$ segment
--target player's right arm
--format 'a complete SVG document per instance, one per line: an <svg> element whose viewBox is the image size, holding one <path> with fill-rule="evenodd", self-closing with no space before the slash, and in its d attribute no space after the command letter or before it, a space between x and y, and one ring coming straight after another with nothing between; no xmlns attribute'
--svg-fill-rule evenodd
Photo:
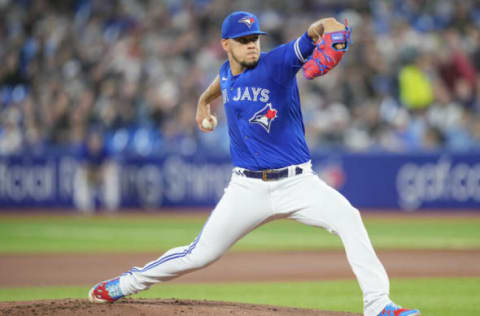
<svg viewBox="0 0 480 316"><path fill-rule="evenodd" d="M202 122L205 118L210 119L211 114L211 108L210 104L219 97L222 95L221 91L219 74L216 77L203 93L200 95L199 100L197 105L196 120L198 127L204 132L210 132L211 130L203 128Z"/></svg>

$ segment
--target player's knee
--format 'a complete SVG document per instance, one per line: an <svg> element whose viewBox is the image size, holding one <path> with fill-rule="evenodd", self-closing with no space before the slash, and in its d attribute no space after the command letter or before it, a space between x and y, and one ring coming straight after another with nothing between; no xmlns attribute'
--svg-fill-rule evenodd
<svg viewBox="0 0 480 316"><path fill-rule="evenodd" d="M211 251L203 252L200 251L196 252L195 251L191 254L190 258L191 268L194 269L199 269L207 266L220 258L220 255L215 253Z"/></svg>
<svg viewBox="0 0 480 316"><path fill-rule="evenodd" d="M350 207L351 216L353 220L357 221L361 221L361 215L360 211L356 208L352 207Z"/></svg>
<svg viewBox="0 0 480 316"><path fill-rule="evenodd" d="M344 215L343 220L345 224L350 225L354 225L359 224L362 222L361 215L358 209L350 205L350 206L345 208L344 211Z"/></svg>
<svg viewBox="0 0 480 316"><path fill-rule="evenodd" d="M356 220L362 219L361 218L361 216L360 211L352 206L353 207L350 207L351 216Z"/></svg>

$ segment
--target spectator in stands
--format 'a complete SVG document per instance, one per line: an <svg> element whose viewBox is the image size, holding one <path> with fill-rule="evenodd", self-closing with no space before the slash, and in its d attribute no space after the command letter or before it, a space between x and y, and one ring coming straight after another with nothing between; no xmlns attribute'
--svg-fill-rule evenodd
<svg viewBox="0 0 480 316"><path fill-rule="evenodd" d="M19 152L21 148L23 140L22 134L19 127L19 120L20 114L17 108L11 107L5 111L6 112L2 118L3 123L0 129L0 155L8 155L15 154Z"/></svg>
<svg viewBox="0 0 480 316"><path fill-rule="evenodd" d="M102 133L98 130L94 130L89 133L85 143L80 149L78 160L78 168L74 178L74 203L79 210L85 213L91 213L95 211L97 204L104 206L108 211L112 212L117 210L119 203L119 177L116 163L109 156L103 142Z"/></svg>
<svg viewBox="0 0 480 316"><path fill-rule="evenodd" d="M405 52L405 59L407 59L406 65L401 68L399 72L399 89L400 99L407 108L413 110L422 110L427 108L434 100L433 83L425 68L429 66L425 64L428 63L424 54L419 54L418 50L414 48L411 48Z"/></svg>
<svg viewBox="0 0 480 316"><path fill-rule="evenodd" d="M41 0L29 1L2 0L0 6L0 49L0 58L5 64L0 70L0 116L5 117L13 105L21 112L15 125L3 120L0 143L13 144L7 151L67 149L79 143L91 126L103 126L106 140L120 133L127 138L121 152L137 154L138 148L134 140L139 135L148 135L157 146L141 152L161 154L169 150L184 152L203 151L223 153L228 146L227 138L219 138L214 146L204 140L188 116L194 106L191 96L198 95L217 74L213 69L217 69L225 57L215 35L225 14L240 8L238 3L220 0L166 1ZM324 2L278 0L241 3L242 9L254 11L260 14L270 35L266 40L266 49L287 41L302 28L313 12L328 15L328 10L349 17L354 30L351 51L339 66L347 69L330 72L327 80L299 81L304 106L307 137L314 151L327 147L358 151L381 150L393 151L428 150L435 144L439 149L462 150L479 147L475 126L480 112L480 18L478 0L433 1L375 0L370 1ZM431 114L419 115L418 109L425 109L437 118L440 113L464 113L472 123L459 118L450 120L447 127L430 122ZM421 49L408 66L403 63L405 46ZM448 91L448 100L437 95L441 80ZM323 116L331 114L342 124L332 126ZM402 104L415 110L403 114ZM386 139L394 140L389 146Z"/></svg>

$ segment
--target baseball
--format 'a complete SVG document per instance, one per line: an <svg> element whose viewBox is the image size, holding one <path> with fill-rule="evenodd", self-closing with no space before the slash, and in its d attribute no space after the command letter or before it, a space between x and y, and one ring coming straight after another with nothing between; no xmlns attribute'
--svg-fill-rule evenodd
<svg viewBox="0 0 480 316"><path fill-rule="evenodd" d="M211 122L208 118L204 118L202 122L202 127L209 130L213 130L217 125L217 120L215 116L211 115L210 114Z"/></svg>

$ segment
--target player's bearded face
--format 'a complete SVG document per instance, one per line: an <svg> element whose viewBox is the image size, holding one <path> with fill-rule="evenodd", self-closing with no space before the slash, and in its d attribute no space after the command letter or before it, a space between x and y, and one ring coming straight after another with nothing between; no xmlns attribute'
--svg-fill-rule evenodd
<svg viewBox="0 0 480 316"><path fill-rule="evenodd" d="M257 64L259 59L260 53L260 43L258 34L248 36L232 39L232 43L230 51L233 59L244 68L249 69L254 68Z"/></svg>

